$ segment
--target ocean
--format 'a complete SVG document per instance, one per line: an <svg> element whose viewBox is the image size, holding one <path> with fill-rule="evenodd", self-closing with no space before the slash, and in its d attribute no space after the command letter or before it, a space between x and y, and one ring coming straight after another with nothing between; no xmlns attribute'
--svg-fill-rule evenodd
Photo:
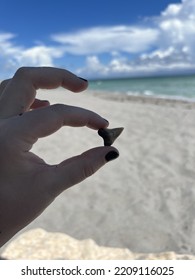
<svg viewBox="0 0 195 280"><path fill-rule="evenodd" d="M97 91L111 92L112 94L119 93L127 95L148 96L154 96L162 98L184 99L188 99L195 100L195 75L188 76L178 76L156 77L133 78L111 79L107 80L105 79L93 80L89 82L89 89Z"/></svg>

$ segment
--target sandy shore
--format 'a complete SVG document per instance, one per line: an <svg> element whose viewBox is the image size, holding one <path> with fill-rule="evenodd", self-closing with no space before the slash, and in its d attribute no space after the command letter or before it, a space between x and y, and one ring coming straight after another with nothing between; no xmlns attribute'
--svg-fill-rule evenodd
<svg viewBox="0 0 195 280"><path fill-rule="evenodd" d="M195 115L194 104L184 102L146 98L123 98L94 94L88 92L80 94L72 94L60 89L55 91L41 91L40 96L44 99L48 99L53 103L63 103L83 107L97 112L110 121L110 127L124 126L125 130L115 145L120 152L120 158L108 164L93 176L80 184L66 191L60 196L55 201L42 215L24 230L40 227L46 230L63 232L80 240L90 238L102 246L127 248L135 252L153 252L174 251L178 253L195 254ZM57 163L69 157L80 153L95 146L102 146L102 140L95 131L85 128L71 128L65 127L52 136L42 139L34 146L33 151L50 163Z"/></svg>

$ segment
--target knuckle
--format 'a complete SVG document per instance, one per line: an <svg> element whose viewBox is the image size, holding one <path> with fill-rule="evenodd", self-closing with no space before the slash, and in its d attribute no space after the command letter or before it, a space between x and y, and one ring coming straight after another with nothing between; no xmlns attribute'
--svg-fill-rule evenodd
<svg viewBox="0 0 195 280"><path fill-rule="evenodd" d="M58 113L59 112L64 111L67 107L67 105L58 103L57 104L51 105L51 110L52 110Z"/></svg>
<svg viewBox="0 0 195 280"><path fill-rule="evenodd" d="M90 166L86 166L88 167L84 168L84 178L87 178L91 176L95 173L95 170Z"/></svg>
<svg viewBox="0 0 195 280"><path fill-rule="evenodd" d="M53 124L55 124L55 127L60 127L64 125L64 113L68 106L63 104L55 104L50 106L50 111L53 116Z"/></svg>
<svg viewBox="0 0 195 280"><path fill-rule="evenodd" d="M83 177L86 178L87 178L93 175L96 171L93 165L94 164L92 164L89 162L87 162L83 167Z"/></svg>
<svg viewBox="0 0 195 280"><path fill-rule="evenodd" d="M4 89L10 80L8 79L4 80L0 83L1 88L2 86Z"/></svg>
<svg viewBox="0 0 195 280"><path fill-rule="evenodd" d="M19 78L21 78L28 77L30 72L32 69L32 67L29 67L23 66L19 68L18 68L14 76L14 77Z"/></svg>
<svg viewBox="0 0 195 280"><path fill-rule="evenodd" d="M16 75L22 75L26 74L27 70L28 72L28 67L21 67L19 68L18 68L15 74Z"/></svg>

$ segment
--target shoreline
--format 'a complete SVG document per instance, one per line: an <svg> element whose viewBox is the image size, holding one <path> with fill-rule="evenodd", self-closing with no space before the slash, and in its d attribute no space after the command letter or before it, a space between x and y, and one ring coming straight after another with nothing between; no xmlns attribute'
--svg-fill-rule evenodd
<svg viewBox="0 0 195 280"><path fill-rule="evenodd" d="M80 94L88 95L96 97L103 99L115 101L120 102L125 102L127 101L137 103L146 104L161 105L171 107L181 106L188 109L192 109L195 108L195 97L193 98L186 97L182 96L166 95L151 95L135 94L128 92L128 93L116 91L112 92L111 90L107 90L93 89L88 88L82 93ZM71 92L63 88L59 87L60 88L52 89L53 90L55 95L55 92L61 90L69 92L72 94ZM37 94L46 90L38 89ZM0 84L2 81L4 80L0 80Z"/></svg>
<svg viewBox="0 0 195 280"><path fill-rule="evenodd" d="M146 103L147 104L160 105L172 107L179 106L186 107L184 108L190 109L195 108L195 98L190 98L179 96L169 96L171 97L166 96L158 95L160 96L150 95L151 96L143 95L133 95L116 92L113 93L109 91L92 90L90 89L91 90L86 90L86 93L98 98L120 102L126 102L126 101L144 104Z"/></svg>

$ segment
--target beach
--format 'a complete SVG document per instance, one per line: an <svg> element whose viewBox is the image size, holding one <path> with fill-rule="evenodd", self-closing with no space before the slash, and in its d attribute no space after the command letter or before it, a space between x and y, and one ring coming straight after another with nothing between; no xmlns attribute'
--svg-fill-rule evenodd
<svg viewBox="0 0 195 280"><path fill-rule="evenodd" d="M120 158L107 164L94 175L81 183L65 191L48 207L44 213L22 231L19 233L38 228L42 228L50 232L61 232L79 240L92 239L100 246L122 248L127 248L133 252L142 253L157 253L171 251L179 253L195 254L195 127L194 123L195 117L195 105L191 102L150 97L124 96L88 91L81 93L71 93L61 88L53 91L40 90L38 97L50 100L51 104L60 103L82 107L96 112L109 121L109 127L124 127L124 131L114 144L120 153ZM56 164L67 158L79 154L91 148L103 145L103 141L95 131L85 127L79 128L64 127L49 137L40 139L34 146L32 151L41 157L49 164Z"/></svg>

